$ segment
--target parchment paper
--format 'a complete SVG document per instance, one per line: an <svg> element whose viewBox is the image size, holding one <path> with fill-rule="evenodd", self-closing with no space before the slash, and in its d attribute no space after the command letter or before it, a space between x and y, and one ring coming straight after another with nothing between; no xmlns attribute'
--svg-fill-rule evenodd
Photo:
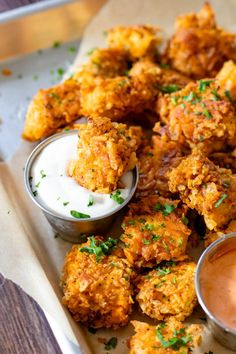
<svg viewBox="0 0 236 354"><path fill-rule="evenodd" d="M28 155L33 150L33 145L19 140L19 148L11 159L0 164L0 229L1 233L0 244L0 270L7 277L19 284L27 292L35 298L38 302L59 324L68 337L75 343L79 341L81 349L84 353L89 353L90 349L95 353L105 353L104 346L98 342L97 337L108 338L112 336L118 337L118 346L112 353L129 353L125 342L132 332L131 326L115 331L101 330L95 335L90 334L73 321L67 311L61 304L61 291L59 285L60 272L66 252L72 246L58 238L54 239L54 234L43 215L27 196L23 184L23 174L22 170ZM178 14L199 10L204 1L174 0L111 0L105 5L97 16L92 21L86 29L75 66L87 60L86 52L93 47L105 47L105 41L103 31L115 25L142 24L155 24L164 29L166 35L170 35L173 30L174 20ZM211 2L216 12L218 23L222 26L236 32L236 0L215 0ZM203 353L211 350L215 354L229 354L233 352L222 347L214 341L209 331L204 328L203 343L194 353ZM190 321L205 324L198 318L203 315L197 312ZM147 319L136 312L131 318Z"/></svg>

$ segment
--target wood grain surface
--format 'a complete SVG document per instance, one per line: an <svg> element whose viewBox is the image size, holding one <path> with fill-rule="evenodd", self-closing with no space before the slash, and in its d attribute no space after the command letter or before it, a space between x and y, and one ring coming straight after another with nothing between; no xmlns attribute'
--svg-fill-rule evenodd
<svg viewBox="0 0 236 354"><path fill-rule="evenodd" d="M11 281L6 279L0 274L0 354L62 354L51 329L43 312L39 305L17 285Z"/></svg>
<svg viewBox="0 0 236 354"><path fill-rule="evenodd" d="M41 1L45 1L43 0L0 0L0 12L6 11L9 10L23 6L34 3Z"/></svg>

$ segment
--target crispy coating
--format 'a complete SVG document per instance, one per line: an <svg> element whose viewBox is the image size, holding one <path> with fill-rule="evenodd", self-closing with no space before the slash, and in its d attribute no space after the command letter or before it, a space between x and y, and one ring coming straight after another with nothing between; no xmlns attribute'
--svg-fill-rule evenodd
<svg viewBox="0 0 236 354"><path fill-rule="evenodd" d="M136 193L137 196L145 196L153 194L160 194L167 197L170 193L168 185L168 180L165 174L180 163L183 152L177 142L171 141L166 141L162 139L158 136L153 136L153 145L145 147L139 156L138 160L139 176L139 180Z"/></svg>
<svg viewBox="0 0 236 354"><path fill-rule="evenodd" d="M201 340L201 333L202 329L200 325L193 324L188 326L174 319L170 319L164 326L153 326L147 323L136 321L131 322L134 327L136 333L131 337L130 344L130 350L129 354L188 354L192 352L191 348L196 347L200 344ZM182 338L182 336L187 337L187 341L186 345L181 345L177 346L177 349L170 345L166 349L163 345L157 335L157 330L162 336L164 341L168 342L174 337Z"/></svg>
<svg viewBox="0 0 236 354"><path fill-rule="evenodd" d="M117 123L113 123L107 118L101 118L95 120L89 119L87 124L81 124L79 128L79 136L77 148L77 159L70 162L68 169L68 174L74 178L80 185L90 190L100 193L109 193L117 189L117 186L121 176L134 168L137 161L136 155L136 151L141 141L141 128L132 126L128 128L125 124Z"/></svg>
<svg viewBox="0 0 236 354"><path fill-rule="evenodd" d="M209 230L216 230L224 226L232 219L236 217L236 176L232 174L231 170L218 167L206 157L199 152L195 152L187 157L183 158L182 162L168 174L169 182L169 187L171 192L179 192L180 198L189 208L197 210L199 214L203 215L206 225Z"/></svg>
<svg viewBox="0 0 236 354"><path fill-rule="evenodd" d="M113 78L105 78L99 77L95 80L86 81L81 87L81 103L84 115L93 117L104 116L108 117L114 121L125 119L129 115L133 115L144 112L144 110L154 110L156 100L161 88L169 84L177 84L181 88L190 80L174 71L169 69L163 69L148 59L144 59L134 64L134 65L129 72L129 76L117 76Z"/></svg>
<svg viewBox="0 0 236 354"><path fill-rule="evenodd" d="M207 153L214 151L219 151L223 149L228 145L232 147L236 146L236 111L231 101L222 93L216 80L199 80L201 81L189 83L183 90L171 94L162 96L158 101L157 110L160 114L160 118L162 122L167 124L166 128L167 134L171 140L176 141L183 145L187 145L192 149L199 149L203 150ZM159 131L160 127L157 124L153 131Z"/></svg>
<svg viewBox="0 0 236 354"><path fill-rule="evenodd" d="M236 52L236 38L234 34L228 33L217 27L213 10L209 3L205 3L202 8L198 13L192 13L177 17L175 28L175 32L169 43L166 54L167 59L175 69L193 78L198 79L206 77L214 77L220 69L225 61L229 59L235 60Z"/></svg>
<svg viewBox="0 0 236 354"><path fill-rule="evenodd" d="M26 115L26 119L22 136L25 139L31 141L36 141L46 137L56 132L59 127L69 124L81 116L80 93L80 88L76 80L71 78L56 86L51 88L40 90L38 92L30 104Z"/></svg>
<svg viewBox="0 0 236 354"><path fill-rule="evenodd" d="M204 239L204 241L205 247L209 246L211 243L220 238L226 234L234 232L236 232L236 220L234 219L235 220L231 220L227 226L227 227L220 229L222 230L214 231L208 231L205 236Z"/></svg>
<svg viewBox="0 0 236 354"><path fill-rule="evenodd" d="M167 267L152 270L147 275L141 276L137 286L137 290L138 292L136 298L143 313L156 320L165 320L170 317L174 317L179 320L182 321L192 313L197 303L197 299L194 286L194 275L196 264L192 262L183 262L183 263L171 265Z"/></svg>
<svg viewBox="0 0 236 354"><path fill-rule="evenodd" d="M81 248L89 245L89 242L79 245L74 245L71 250L67 255L65 260L62 277L63 297L63 302L68 308L75 320L84 324L95 328L99 328L103 327L107 328L111 327L116 328L127 324L133 301L132 298L132 288L129 280L132 272L126 260L114 255L104 256L98 263L94 254L82 253L80 250ZM101 241L102 239L96 237L96 241Z"/></svg>
<svg viewBox="0 0 236 354"><path fill-rule="evenodd" d="M135 60L141 57L148 56L155 56L157 53L157 45L161 42L160 37L160 29L157 27L146 25L138 26L118 26L108 30L107 35L107 43L109 47L118 49L127 50L132 60Z"/></svg>
<svg viewBox="0 0 236 354"><path fill-rule="evenodd" d="M124 244L124 252L130 264L136 268L145 267L152 267L164 260L181 260L185 258L186 245L190 231L184 223L184 217L187 209L178 207L178 202L158 196L150 196L140 199L137 203L129 205L130 209L128 214L124 219L122 226L124 231L121 239Z"/></svg>
<svg viewBox="0 0 236 354"><path fill-rule="evenodd" d="M217 81L222 90L226 93L228 92L232 98L232 100L236 100L236 65L232 60L230 61L225 62L222 68L217 75L216 78Z"/></svg>

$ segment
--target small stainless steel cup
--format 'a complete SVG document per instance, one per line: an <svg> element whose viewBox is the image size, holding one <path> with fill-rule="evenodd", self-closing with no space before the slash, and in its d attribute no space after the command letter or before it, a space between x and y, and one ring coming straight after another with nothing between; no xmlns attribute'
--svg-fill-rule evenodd
<svg viewBox="0 0 236 354"><path fill-rule="evenodd" d="M233 237L236 241L236 232L232 233L228 234L215 241L210 245L206 249L201 256L198 262L196 270L195 279L195 287L199 303L205 312L206 314L208 327L217 340L224 346L232 350L236 350L236 330L229 328L218 319L214 315L208 308L204 301L201 290L200 278L203 271L204 273L204 267L208 259L214 255L222 246L231 242ZM214 280L217 281L217 273Z"/></svg>
<svg viewBox="0 0 236 354"><path fill-rule="evenodd" d="M84 237L80 237L85 234L91 235L92 234L105 234L117 214L126 206L133 196L135 192L138 182L138 170L136 166L132 172L134 176L133 180L133 184L129 195L125 202L118 207L114 210L102 216L96 217L92 217L88 219L76 219L72 217L66 217L59 214L48 208L40 203L34 196L30 185L31 167L34 163L35 159L39 154L47 145L56 140L66 135L78 134L75 130L58 133L48 138L42 142L33 150L28 159L25 166L24 177L25 186L28 193L30 197L37 206L41 209L54 230L65 240L74 243L79 243L84 241Z"/></svg>

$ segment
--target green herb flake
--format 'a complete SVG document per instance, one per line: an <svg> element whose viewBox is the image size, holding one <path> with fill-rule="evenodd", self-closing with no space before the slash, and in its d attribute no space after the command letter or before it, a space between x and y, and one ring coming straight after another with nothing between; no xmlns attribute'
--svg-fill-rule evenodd
<svg viewBox="0 0 236 354"><path fill-rule="evenodd" d="M169 274L171 272L170 269L171 268L162 268L158 267L157 269L158 273L159 276L163 276Z"/></svg>
<svg viewBox="0 0 236 354"><path fill-rule="evenodd" d="M140 223L145 223L147 221L143 218L139 218L138 221Z"/></svg>
<svg viewBox="0 0 236 354"><path fill-rule="evenodd" d="M174 211L175 207L174 205L165 204L162 211L163 216L168 216L170 214Z"/></svg>
<svg viewBox="0 0 236 354"><path fill-rule="evenodd" d="M106 242L100 242L95 239L94 236L89 237L89 246L85 246L81 248L80 247L80 252L84 252L90 254L94 254L97 262L101 262L99 261L106 255L110 254L111 251L115 248L117 244L117 240L113 239L109 237Z"/></svg>
<svg viewBox="0 0 236 354"><path fill-rule="evenodd" d="M67 206L69 203L70 202L63 202L63 206Z"/></svg>
<svg viewBox="0 0 236 354"><path fill-rule="evenodd" d="M71 210L70 213L72 217L80 219L86 218L90 218L90 215L79 212L75 210Z"/></svg>
<svg viewBox="0 0 236 354"><path fill-rule="evenodd" d="M144 239L143 242L145 245L150 245L150 240Z"/></svg>
<svg viewBox="0 0 236 354"><path fill-rule="evenodd" d="M56 41L54 42L52 47L55 49L59 48L61 46L61 42L60 41Z"/></svg>
<svg viewBox="0 0 236 354"><path fill-rule="evenodd" d="M45 170L41 170L40 172L41 178L45 178L46 176L45 172L43 171Z"/></svg>
<svg viewBox="0 0 236 354"><path fill-rule="evenodd" d="M216 90L212 90L211 93L213 95L213 99L214 101L218 101L222 99L221 98L217 92Z"/></svg>
<svg viewBox="0 0 236 354"><path fill-rule="evenodd" d="M60 76L63 76L65 72L66 71L62 68L58 68L57 70L57 74Z"/></svg>
<svg viewBox="0 0 236 354"><path fill-rule="evenodd" d="M94 200L92 195L90 195L89 198L87 206L89 207L93 205L94 204Z"/></svg>
<svg viewBox="0 0 236 354"><path fill-rule="evenodd" d="M204 112L203 113L206 117L207 118L209 119L212 118L212 114L206 109L202 111Z"/></svg>
<svg viewBox="0 0 236 354"><path fill-rule="evenodd" d="M189 94L190 95L184 96L183 95L182 99L188 102L190 102L194 100L195 100L194 103L195 105L198 101L199 103L200 98L199 97L196 93L191 91Z"/></svg>
<svg viewBox="0 0 236 354"><path fill-rule="evenodd" d="M118 341L117 337L111 337L105 344L104 349L107 350L115 349L117 345Z"/></svg>
<svg viewBox="0 0 236 354"><path fill-rule="evenodd" d="M230 91L229 90L225 90L224 93L227 98L231 101L233 101L233 99Z"/></svg>
<svg viewBox="0 0 236 354"><path fill-rule="evenodd" d="M172 280L172 283L175 284L177 283L177 280L175 276Z"/></svg>
<svg viewBox="0 0 236 354"><path fill-rule="evenodd" d="M199 138L199 141L202 142L205 140L204 136L201 135Z"/></svg>
<svg viewBox="0 0 236 354"><path fill-rule="evenodd" d="M160 235L153 234L152 237L153 242L154 241L158 241L160 239Z"/></svg>
<svg viewBox="0 0 236 354"><path fill-rule="evenodd" d="M69 47L68 50L68 52L73 53L77 52L76 51L76 49L73 45L73 47Z"/></svg>
<svg viewBox="0 0 236 354"><path fill-rule="evenodd" d="M38 195L38 190L37 192L36 190L32 192L35 197Z"/></svg>
<svg viewBox="0 0 236 354"><path fill-rule="evenodd" d="M54 99L58 101L61 101L61 99L59 95L54 92L52 92L48 95L50 96Z"/></svg>
<svg viewBox="0 0 236 354"><path fill-rule="evenodd" d="M131 225L135 225L135 220L132 219L128 221L128 224Z"/></svg>
<svg viewBox="0 0 236 354"><path fill-rule="evenodd" d="M205 92L206 88L211 84L212 80L201 80L199 81L199 85L198 87L200 92Z"/></svg>
<svg viewBox="0 0 236 354"><path fill-rule="evenodd" d="M39 181L36 185L35 183L35 187L38 188L39 188L40 184L40 183Z"/></svg>
<svg viewBox="0 0 236 354"><path fill-rule="evenodd" d="M149 231L153 231L154 229L154 225L152 224L147 224L149 223L145 224L144 228Z"/></svg>
<svg viewBox="0 0 236 354"><path fill-rule="evenodd" d="M159 283L154 285L155 288L159 288L167 281L165 280L161 280L161 282Z"/></svg>
<svg viewBox="0 0 236 354"><path fill-rule="evenodd" d="M157 203L154 207L154 209L153 207L154 211L159 211L163 208L162 207L161 203Z"/></svg>
<svg viewBox="0 0 236 354"><path fill-rule="evenodd" d="M219 200L215 203L214 207L217 208L221 205L224 200L228 197L228 195L224 193L224 195L223 193Z"/></svg>
<svg viewBox="0 0 236 354"><path fill-rule="evenodd" d="M177 242L178 247L179 246L182 246L183 244L183 239L181 238L179 238Z"/></svg>
<svg viewBox="0 0 236 354"><path fill-rule="evenodd" d="M181 105L180 103L180 106L183 110L185 108L185 104L183 102Z"/></svg>
<svg viewBox="0 0 236 354"><path fill-rule="evenodd" d="M188 225L189 221L187 217L185 216L184 215L181 219L182 222L186 225Z"/></svg>
<svg viewBox="0 0 236 354"><path fill-rule="evenodd" d="M171 85L168 85L164 86L156 85L156 89L157 88L163 93L172 93L180 90L180 87L178 85L174 85L175 84Z"/></svg>
<svg viewBox="0 0 236 354"><path fill-rule="evenodd" d="M160 227L165 228L166 227L165 223L161 223L160 226Z"/></svg>
<svg viewBox="0 0 236 354"><path fill-rule="evenodd" d="M171 348L176 351L180 349L181 347L189 345L187 344L192 341L192 340L191 336L187 335L186 334L185 329L183 328L179 330L173 330L173 337L167 340L166 341L162 333L162 329L165 328L166 325L164 324L160 324L162 325L158 325L156 329L156 335L160 342L163 348L168 349L166 348Z"/></svg>
<svg viewBox="0 0 236 354"><path fill-rule="evenodd" d="M117 204L121 204L123 203L125 199L122 197L121 196L121 192L120 190L116 190L116 191L110 194L110 198L116 202Z"/></svg>
<svg viewBox="0 0 236 354"><path fill-rule="evenodd" d="M173 96L172 98L171 96L171 101L173 105L177 105L178 101L178 97L177 96Z"/></svg>

